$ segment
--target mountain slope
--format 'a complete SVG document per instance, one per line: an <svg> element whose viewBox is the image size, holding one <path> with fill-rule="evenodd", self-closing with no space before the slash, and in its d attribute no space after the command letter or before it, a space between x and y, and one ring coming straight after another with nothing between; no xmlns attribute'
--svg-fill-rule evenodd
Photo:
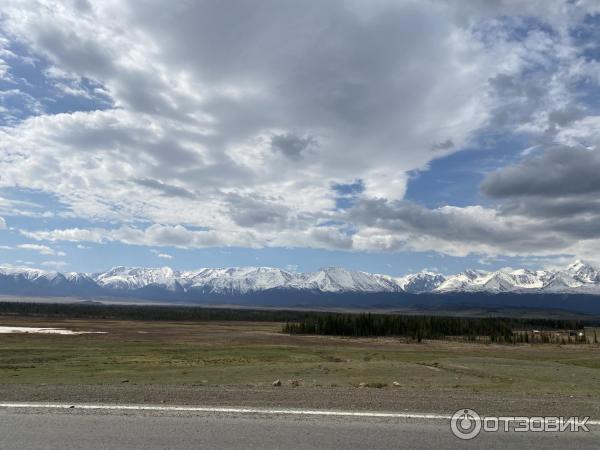
<svg viewBox="0 0 600 450"><path fill-rule="evenodd" d="M187 299L205 295L230 296L241 296L269 292L345 294L403 293L407 294L488 293L539 293L600 294L600 271L580 260L564 268L538 271L505 269L492 272L469 270L456 275L447 276L426 271L401 277L355 271L330 266L311 273L295 273L276 268L260 267L206 268L194 271L176 271L170 268L138 268L116 267L104 272L89 275L75 272L64 273L25 268L0 267L0 294L73 295L119 295L164 297L171 299Z"/></svg>

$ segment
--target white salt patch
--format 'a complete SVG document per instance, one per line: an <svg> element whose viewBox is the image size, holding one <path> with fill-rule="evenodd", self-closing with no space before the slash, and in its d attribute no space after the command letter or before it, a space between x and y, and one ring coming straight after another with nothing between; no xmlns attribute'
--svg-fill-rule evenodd
<svg viewBox="0 0 600 450"><path fill-rule="evenodd" d="M17 333L26 333L49 334L71 335L86 334L104 334L107 332L96 332L78 331L74 331L66 329L56 328L46 328L24 327L0 326L0 334Z"/></svg>

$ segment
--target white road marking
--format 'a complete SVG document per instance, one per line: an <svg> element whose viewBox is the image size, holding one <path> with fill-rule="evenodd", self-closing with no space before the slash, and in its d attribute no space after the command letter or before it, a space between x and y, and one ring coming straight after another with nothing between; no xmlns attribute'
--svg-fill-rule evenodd
<svg viewBox="0 0 600 450"><path fill-rule="evenodd" d="M252 414L285 415L328 416L338 416L384 418L413 419L438 420L450 420L452 415L416 413L396 413L352 411L319 410L285 409L242 408L226 407L169 406L149 405L125 405L93 404L47 403L6 403L0 403L0 408L62 409L103 410L128 411L151 411L174 412L207 412ZM588 420L587 425L600 425L600 420Z"/></svg>
<svg viewBox="0 0 600 450"><path fill-rule="evenodd" d="M384 418L411 418L437 420L449 420L452 416L436 414L403 413L365 412L322 410L284 409L217 407L175 406L141 405L118 405L96 404L42 403L0 403L0 408L23 408L46 409L67 409L102 410L145 411L186 412L206 412L229 413L256 414L266 414L277 415L281 414L294 415L331 416L375 417Z"/></svg>

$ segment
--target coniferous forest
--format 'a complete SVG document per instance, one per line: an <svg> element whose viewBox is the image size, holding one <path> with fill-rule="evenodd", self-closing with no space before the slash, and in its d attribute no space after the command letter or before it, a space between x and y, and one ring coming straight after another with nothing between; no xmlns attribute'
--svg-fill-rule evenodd
<svg viewBox="0 0 600 450"><path fill-rule="evenodd" d="M294 310L224 308L172 305L126 305L95 303L46 303L0 302L0 314L4 315L67 318L160 321L189 321L193 322L222 321L276 322L283 323L282 332L292 334L330 335L353 337L398 336L415 340L457 338L470 341L503 342L562 342L565 337L552 334L561 330L580 330L587 326L599 327L600 323L596 320L531 319L502 317L460 317L454 316L325 312ZM538 330L541 334L535 337L532 330ZM570 342L567 334L566 342Z"/></svg>
<svg viewBox="0 0 600 450"><path fill-rule="evenodd" d="M546 331L559 330L580 330L587 324L576 320L532 319L490 318L427 316L419 316L363 313L357 314L321 313L307 317L299 321L286 323L283 328L284 332L292 334L303 334L332 335L353 337L398 336L410 338L419 342L424 339L445 339L449 337L457 337L471 341L480 340L492 342L528 342L529 330L533 329ZM541 338L539 342L547 342Z"/></svg>

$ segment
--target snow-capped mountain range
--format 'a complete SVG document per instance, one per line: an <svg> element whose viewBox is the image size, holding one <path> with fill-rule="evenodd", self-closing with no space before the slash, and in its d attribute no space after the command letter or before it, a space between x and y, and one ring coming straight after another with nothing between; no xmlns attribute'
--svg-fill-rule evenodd
<svg viewBox="0 0 600 450"><path fill-rule="evenodd" d="M52 295L109 295L113 294L139 296L151 292L156 296L162 292L169 293L171 298L179 294L187 296L218 295L233 295L237 296L272 291L286 291L320 293L386 293L435 294L468 292L503 293L557 293L600 294L600 270L579 260L564 268L553 270L506 269L495 271L468 270L459 274L447 276L425 271L400 277L347 270L342 268L328 267L315 272L301 273L266 267L239 267L215 269L207 268L194 271L176 271L170 268L137 268L115 267L105 272L90 274L72 272L62 273L28 268L0 267L0 294L29 293L44 295L44 288Z"/></svg>

